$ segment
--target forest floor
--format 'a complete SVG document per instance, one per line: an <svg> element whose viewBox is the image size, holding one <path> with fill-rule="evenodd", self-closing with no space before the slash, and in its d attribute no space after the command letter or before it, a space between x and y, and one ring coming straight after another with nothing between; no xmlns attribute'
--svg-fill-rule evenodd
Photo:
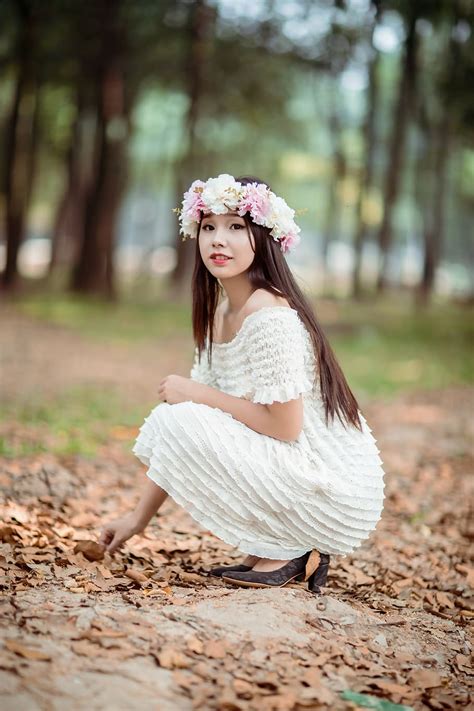
<svg viewBox="0 0 474 711"><path fill-rule="evenodd" d="M471 642L473 569L467 553L473 537L472 492L473 389L456 386L364 401L363 411L376 437L386 475L386 500L382 519L368 540L352 556L333 556L326 588L315 597L300 582L276 589L239 588L207 575L210 566L240 561L243 555L202 528L169 497L143 535L133 537L120 552L94 560L94 542L104 522L130 509L139 494L146 470L131 453L129 444L140 426L117 425L92 457L54 450L58 433L46 421L31 425L10 415L0 421L0 437L7 455L0 462L0 704L3 711L71 710L158 711L197 709L286 711L308 709L394 708L381 699L415 709L459 709L468 707ZM151 400L160 374L185 371L188 358L179 339L160 355L146 343L131 351L125 346L94 343L66 328L36 321L8 310L2 314L1 388L3 402L53 401L67 383L106 383L148 413L142 402Z"/></svg>

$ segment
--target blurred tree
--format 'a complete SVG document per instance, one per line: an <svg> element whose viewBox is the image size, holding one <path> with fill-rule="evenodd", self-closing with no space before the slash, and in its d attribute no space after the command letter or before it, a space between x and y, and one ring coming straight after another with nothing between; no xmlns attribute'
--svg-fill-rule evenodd
<svg viewBox="0 0 474 711"><path fill-rule="evenodd" d="M117 296L114 274L114 253L116 242L118 216L127 180L129 158L127 149L132 131L132 110L145 84L154 76L165 84L173 80L173 63L169 61L175 50L177 34L163 25L163 18L173 2L165 0L158 5L149 0L137 4L127 0L116 2L105 0L94 4L90 12L84 15L82 2L70 0L64 11L68 21L69 44L65 51L72 69L65 81L72 86L75 99L75 118L71 128L69 146L64 158L67 164L67 177L65 189L59 203L55 223L52 271L58 260L58 251L74 257L70 286L73 291L99 294L115 301ZM81 22L83 30L81 37L77 35L76 28Z"/></svg>
<svg viewBox="0 0 474 711"><path fill-rule="evenodd" d="M166 63L174 37L167 43L162 19L172 0L164 0L158 5L149 0L137 4L128 0L117 2L106 0L93 4L85 14L83 3L75 0L60 3L57 16L64 19L62 54L66 60L66 71L56 76L56 81L70 87L74 112L67 146L62 158L66 165L65 189L59 201L54 227L50 274L57 265L69 264L73 260L70 287L73 291L101 294L111 299L117 298L114 276L114 252L116 241L118 216L127 180L129 158L127 150L132 131L132 110L145 83L156 73L166 82L172 71L172 64ZM81 35L76 32L79 25L82 29Z"/></svg>
<svg viewBox="0 0 474 711"><path fill-rule="evenodd" d="M207 83L212 70L209 61L217 14L215 9L206 4L204 0L196 0L190 7L184 31L188 39L188 47L184 65L184 73L188 107L184 125L183 141L185 148L175 168L176 184L177 206L181 204L183 194L196 175L202 175L205 170L205 157L197 133L198 123L202 113L203 100L208 93ZM190 274L194 260L194 253L182 246L182 235L177 234L177 263L172 275L172 285L175 299L181 295L183 284L190 284Z"/></svg>
<svg viewBox="0 0 474 711"><path fill-rule="evenodd" d="M409 120L412 110L418 76L418 37L416 29L416 24L420 14L420 4L411 0L396 0L383 5L395 8L404 20L406 34L404 41L396 99L385 173L385 182L383 198L383 216L377 238L380 252L380 261L377 282L377 291L382 292L386 286L388 261L393 238L393 215L400 188L406 145L406 138L409 125Z"/></svg>
<svg viewBox="0 0 474 711"><path fill-rule="evenodd" d="M121 1L116 0L101 0L95 4L94 12L91 16L95 26L94 33L97 38L97 53L91 57L88 63L90 71L85 74L93 82L95 97L95 122L94 165L91 184L86 198L83 231L78 261L73 272L72 288L77 291L101 294L110 299L116 299L113 261L117 214L125 185L126 171L125 149L129 133L129 115L130 107L124 79L127 48Z"/></svg>
<svg viewBox="0 0 474 711"><path fill-rule="evenodd" d="M361 271L363 246L367 237L367 228L365 208L367 200L374 178L374 172L376 137L376 119L379 107L378 67L380 60L380 55L374 44L374 35L381 18L381 0L372 0L371 4L373 8L373 18L370 30L370 50L368 64L368 86L366 102L366 111L364 123L362 130L363 134L363 141L364 161L359 181L359 190L356 211L355 233L353 238L354 252L354 262L352 278L352 296L357 299L362 296Z"/></svg>
<svg viewBox="0 0 474 711"><path fill-rule="evenodd" d="M345 37L346 31L339 19L340 15L339 10L344 7L344 3L336 1L332 15L329 36L326 41L334 46L329 51L331 58L330 67L328 71L332 91L329 92L329 113L327 119L332 152L332 172L328 184L328 196L325 213L321 254L322 264L326 279L330 278L328 271L328 256L330 241L340 237L341 212L338 208L339 194L339 188L346 176L348 167L343 142L344 125L341 116L344 112L337 80L347 60L346 51L342 55L337 50L341 37Z"/></svg>
<svg viewBox="0 0 474 711"><path fill-rule="evenodd" d="M234 157L230 158L231 148L224 154L219 144L213 141L216 126L237 120L242 141L252 140L265 141L263 134L279 133L287 139L296 133L285 110L297 57L289 41L284 51L274 48L282 38L281 18L270 11L273 3L268 3L268 13L261 7L261 20L252 21L250 28L245 23L245 17L230 21L218 16L218 6L202 0L189 4L189 11L185 16L184 30L188 40L188 49L183 66L183 88L188 98L188 110L185 123L184 152L176 167L176 206L180 206L184 192L195 178L206 179L212 171L229 172L222 163L239 165L238 173L244 173L237 146ZM184 243L177 230L176 244L178 259L171 281L174 298L188 297L191 270L194 262L194 252L188 243ZM303 66L311 66L303 57L298 57Z"/></svg>
<svg viewBox="0 0 474 711"><path fill-rule="evenodd" d="M216 9L201 1L162 2L158 6L145 0L138 5L122 0L119 11L117 5L114 10L127 34L119 46L129 48L123 56L127 119L142 89L149 90L153 85L182 91L189 102L183 126L182 153L174 167L177 194L176 205L181 201L183 192L194 178L209 173L213 161L222 171L222 150L210 139L210 125L238 117L241 123L257 130L268 129L268 105L279 112L272 125L272 131L280 126L287 136L292 136L284 110L288 95L290 75L285 69L285 58L273 57L256 42L236 36L234 30L216 34ZM74 270L73 289L112 294L113 279L102 290L100 274L104 274L103 260L92 225L105 225L91 216L91 201L109 216L109 234L112 227L112 211L99 196L97 181L101 174L97 153L100 140L94 139L94 153L90 155L91 134L95 135L101 122L98 78L105 58L112 60L104 42L97 44L97 38L103 38L105 31L96 5L95 12L82 19L83 31L80 45L70 37L71 63L75 68L67 81L75 85L74 94L77 98L75 127L71 130L71 142L68 153L68 180L56 220L55 253L66 224L71 225L71 217L77 215L70 236L75 235L79 243L78 264ZM184 245L176 227L178 262L172 281L176 298L189 284L189 273L194 258L188 244ZM71 34L79 21L80 7L74 0L68 10ZM259 70L253 74L241 60L244 55L250 64L257 63ZM111 245L110 237L104 243Z"/></svg>
<svg viewBox="0 0 474 711"><path fill-rule="evenodd" d="M348 168L343 143L343 128L340 115L342 104L338 90L332 90L330 99L331 107L328 124L332 153L332 173L328 183L328 197L325 212L322 247L321 252L322 265L325 272L328 277L328 254L331 241L340 237L341 212L338 208L339 198L338 189L346 176Z"/></svg>
<svg viewBox="0 0 474 711"><path fill-rule="evenodd" d="M35 52L38 39L38 4L32 0L16 0L12 5L15 37L10 58L16 69L12 102L6 122L4 137L3 191L5 196L6 263L0 283L3 290L14 290L18 285L18 253L24 237L27 212L33 183L38 134L38 96L39 92L37 66Z"/></svg>
<svg viewBox="0 0 474 711"><path fill-rule="evenodd" d="M469 16L466 12L466 5L458 0L451 2L446 1L431 5L431 13L426 15L436 28L441 47L436 46L437 53L441 50L444 61L427 71L431 56L425 51L425 81L418 94L418 124L423 140L417 167L419 175L417 186L420 197L424 254L422 274L416 296L417 304L426 304L429 300L433 289L437 268L442 254L446 221L446 209L448 194L451 186L448 180L449 161L453 151L455 140L461 140L470 131L472 136L473 125L466 110L472 104L468 98L469 76L474 68L474 41L467 42L464 35L468 26Z"/></svg>
<svg viewBox="0 0 474 711"><path fill-rule="evenodd" d="M153 105L155 136L173 145L145 154L146 189L159 192L176 191L175 206L192 180L223 172L256 174L302 198L302 204L328 196L325 211L314 205L314 233L323 232L325 254L334 235L347 237L349 220L343 201L355 202L353 293L360 293L362 248L368 236L366 205L375 187L375 165L384 165L383 216L377 236L381 258L378 289L385 288L389 252L401 223L395 211L398 198L403 225L409 224L412 157L424 145L417 164L421 211L425 264L420 294L430 294L439 258L455 241L443 240L442 227L448 218L462 255L468 250L462 227L474 210L465 167L456 174L449 170L452 155L460 166L468 166L473 110L469 106L467 86L472 82L472 17L467 0L372 0L367 6L342 0L294 0L290 13L284 0L262 0L249 12L217 0L117 0L48 0L5 0L0 5L0 102L0 123L3 132L0 153L7 260L1 283L7 289L15 282L18 251L25 232L32 189L36 230L50 204L57 200L50 272L65 264L71 268L71 289L116 298L113 262L118 218L130 165L134 187L137 181L135 142L128 151L138 107ZM372 40L377 27L392 22L395 13L404 20L405 32L393 121L383 98L393 92L393 55L381 57ZM170 280L175 296L188 294L194 246L181 241L176 220L175 242L179 259ZM360 119L357 94L345 90L343 71L356 74L365 60L369 79L364 119ZM376 142L376 124L382 131L389 120L389 148ZM446 195L455 196L460 210L447 214ZM307 91L310 82L317 85L316 112ZM417 98L418 132L409 122ZM171 124L164 111L173 103ZM418 63L423 81L417 85ZM33 185L35 172L43 178ZM149 95L159 98L147 104ZM358 195L352 188L359 181Z"/></svg>
<svg viewBox="0 0 474 711"><path fill-rule="evenodd" d="M84 232L84 222L86 207L86 197L90 192L93 179L94 162L93 157L93 134L92 127L94 119L94 109L91 99L91 93L83 78L73 80L76 84L75 90L74 117L65 158L65 187L57 209L52 231L51 257L48 270L50 275L59 267L69 267L77 261Z"/></svg>

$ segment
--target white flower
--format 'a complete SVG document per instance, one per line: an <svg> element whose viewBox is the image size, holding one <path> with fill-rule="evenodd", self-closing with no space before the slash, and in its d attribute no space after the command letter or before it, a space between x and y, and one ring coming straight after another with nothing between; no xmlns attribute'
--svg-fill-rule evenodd
<svg viewBox="0 0 474 711"><path fill-rule="evenodd" d="M209 211L215 214L225 214L228 210L236 210L241 196L241 187L230 174L221 174L216 178L211 178L207 181L202 194L202 199Z"/></svg>

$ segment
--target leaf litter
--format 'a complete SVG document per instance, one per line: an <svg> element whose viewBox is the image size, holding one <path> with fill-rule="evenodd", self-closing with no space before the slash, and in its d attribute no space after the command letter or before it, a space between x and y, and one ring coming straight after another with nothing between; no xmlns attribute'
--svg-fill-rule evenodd
<svg viewBox="0 0 474 711"><path fill-rule="evenodd" d="M144 475L142 467L111 438L94 461L75 455L56 456L48 452L0 462L0 538L0 694L8 707L46 708L60 698L67 708L156 709L195 709L293 711L308 709L467 709L472 681L472 639L470 631L474 614L472 548L474 525L472 513L472 390L454 387L400 396L390 402L372 400L362 407L376 436L386 472L386 508L375 532L352 556L332 557L328 580L320 596L312 596L301 583L293 583L280 589L238 588L206 574L211 566L239 562L243 556L202 528L169 498L143 534L133 537L113 557L96 542L103 523L130 509L138 498ZM21 440L29 436L27 430L11 422L0 425Z"/></svg>

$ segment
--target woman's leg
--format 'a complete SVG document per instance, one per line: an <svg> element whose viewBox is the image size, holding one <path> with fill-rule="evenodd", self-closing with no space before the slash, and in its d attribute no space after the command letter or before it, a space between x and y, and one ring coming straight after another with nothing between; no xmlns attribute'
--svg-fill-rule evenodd
<svg viewBox="0 0 474 711"><path fill-rule="evenodd" d="M145 528L153 516L160 508L168 496L167 492L148 477L142 494L142 495L134 511L134 513L143 528Z"/></svg>
<svg viewBox="0 0 474 711"><path fill-rule="evenodd" d="M247 555L247 556L242 562L242 564L250 566L252 566L258 562L260 560L261 560L258 556L254 555Z"/></svg>
<svg viewBox="0 0 474 711"><path fill-rule="evenodd" d="M253 568L254 571L259 572L271 572L280 568L287 564L290 561L287 559L281 559L277 560L275 559L271 559L261 558L257 562Z"/></svg>
<svg viewBox="0 0 474 711"><path fill-rule="evenodd" d="M136 507L134 512L144 529L155 513L156 513L169 495L166 491L147 477L147 481L143 492L139 502ZM243 562L246 565L254 565L263 559L255 555L247 555Z"/></svg>

